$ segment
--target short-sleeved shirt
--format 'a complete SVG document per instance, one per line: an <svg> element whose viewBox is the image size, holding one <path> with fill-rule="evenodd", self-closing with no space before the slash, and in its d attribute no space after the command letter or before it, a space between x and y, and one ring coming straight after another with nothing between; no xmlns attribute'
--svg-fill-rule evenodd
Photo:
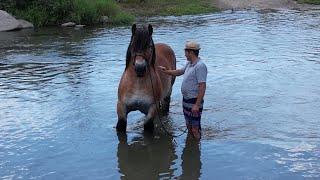
<svg viewBox="0 0 320 180"><path fill-rule="evenodd" d="M181 91L184 98L188 99L195 98L198 96L199 90L199 83L204 82L206 82L207 76L207 68L200 58L197 61L192 64L190 63L192 62L188 62L182 70L184 70L183 80L181 88Z"/></svg>

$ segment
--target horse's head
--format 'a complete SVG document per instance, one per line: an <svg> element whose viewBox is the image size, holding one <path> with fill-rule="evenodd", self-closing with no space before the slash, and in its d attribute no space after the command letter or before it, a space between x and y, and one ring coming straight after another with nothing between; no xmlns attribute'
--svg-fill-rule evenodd
<svg viewBox="0 0 320 180"><path fill-rule="evenodd" d="M145 73L149 67L154 67L155 59L155 48L154 43L152 37L153 29L151 25L149 23L148 27L143 26L139 27L137 27L135 23L132 27L132 32L131 41L128 48L127 52L126 61L126 68L130 67L130 63L132 63L136 73L138 77L143 77Z"/></svg>

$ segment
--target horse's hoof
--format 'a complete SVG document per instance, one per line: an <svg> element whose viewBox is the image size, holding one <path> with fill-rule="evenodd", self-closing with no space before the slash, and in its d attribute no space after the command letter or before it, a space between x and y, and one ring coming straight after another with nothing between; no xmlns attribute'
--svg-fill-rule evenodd
<svg viewBox="0 0 320 180"><path fill-rule="evenodd" d="M150 121L145 124L144 125L144 131L152 133L154 130L154 125L153 121Z"/></svg>
<svg viewBox="0 0 320 180"><path fill-rule="evenodd" d="M118 121L116 128L117 131L120 132L126 132L126 128L127 124L126 122L121 120L122 121Z"/></svg>

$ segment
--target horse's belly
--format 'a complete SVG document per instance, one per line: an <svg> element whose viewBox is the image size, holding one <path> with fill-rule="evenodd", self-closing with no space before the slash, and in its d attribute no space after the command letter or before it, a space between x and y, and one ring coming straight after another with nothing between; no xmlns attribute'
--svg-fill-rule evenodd
<svg viewBox="0 0 320 180"><path fill-rule="evenodd" d="M145 114L147 114L151 105L153 104L152 98L142 94L140 95L134 95L130 97L126 98L126 105L129 111L133 111L138 110Z"/></svg>

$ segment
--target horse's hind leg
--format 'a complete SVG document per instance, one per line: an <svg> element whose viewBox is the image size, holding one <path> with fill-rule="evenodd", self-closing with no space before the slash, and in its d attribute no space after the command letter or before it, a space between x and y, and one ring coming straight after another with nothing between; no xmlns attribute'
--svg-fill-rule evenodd
<svg viewBox="0 0 320 180"><path fill-rule="evenodd" d="M126 132L127 122L127 111L125 105L122 103L118 102L117 107L118 121L116 127L117 131L120 132Z"/></svg>
<svg viewBox="0 0 320 180"><path fill-rule="evenodd" d="M149 108L148 113L146 117L146 121L144 125L144 130L148 132L153 132L154 128L154 124L153 120L156 115L157 111L157 107L155 104L153 105Z"/></svg>

